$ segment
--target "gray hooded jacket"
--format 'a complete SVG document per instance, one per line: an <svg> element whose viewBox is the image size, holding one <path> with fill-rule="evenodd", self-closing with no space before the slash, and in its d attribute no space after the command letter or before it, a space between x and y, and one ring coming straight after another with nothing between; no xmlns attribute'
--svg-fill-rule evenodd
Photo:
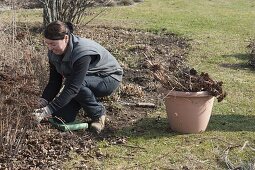
<svg viewBox="0 0 255 170"><path fill-rule="evenodd" d="M70 34L70 39L68 48L63 59L60 56L56 55L50 51L49 52L48 54L49 60L56 68L56 70L66 78L68 79L68 78L72 72L73 68L73 63L79 59L80 58L86 56L97 56L95 60L89 65L89 68L86 75L110 76L109 75L116 79L116 80L120 81L122 80L123 70L120 66L116 59L111 55L112 54L99 44L92 40L81 38L72 34Z"/></svg>

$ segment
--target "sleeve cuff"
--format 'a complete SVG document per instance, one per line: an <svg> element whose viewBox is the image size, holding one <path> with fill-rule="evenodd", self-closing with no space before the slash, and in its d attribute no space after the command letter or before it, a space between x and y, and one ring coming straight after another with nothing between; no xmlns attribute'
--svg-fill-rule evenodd
<svg viewBox="0 0 255 170"><path fill-rule="evenodd" d="M48 114L52 114L53 112L49 105L45 107L45 109L47 113Z"/></svg>

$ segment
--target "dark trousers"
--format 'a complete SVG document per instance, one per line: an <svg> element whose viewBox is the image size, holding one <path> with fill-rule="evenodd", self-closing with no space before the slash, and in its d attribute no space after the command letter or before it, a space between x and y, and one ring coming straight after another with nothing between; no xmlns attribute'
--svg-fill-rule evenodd
<svg viewBox="0 0 255 170"><path fill-rule="evenodd" d="M87 115L93 120L98 118L102 115L105 114L105 108L101 103L97 101L96 97L102 97L111 95L114 91L119 86L120 82L110 76L105 77L93 76L86 76L81 88L79 92L69 103L59 110L52 115L53 117L57 117L61 119L66 123L74 121L80 109L83 108ZM55 119L56 121L59 119Z"/></svg>

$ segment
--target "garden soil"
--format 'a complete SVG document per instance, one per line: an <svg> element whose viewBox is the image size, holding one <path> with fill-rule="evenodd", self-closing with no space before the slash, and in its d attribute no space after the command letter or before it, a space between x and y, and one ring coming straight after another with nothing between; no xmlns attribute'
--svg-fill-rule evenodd
<svg viewBox="0 0 255 170"><path fill-rule="evenodd" d="M121 64L124 70L123 81L120 88L112 96L98 99L106 105L107 113L106 129L99 135L92 133L89 129L69 132L63 132L56 129L49 123L45 121L39 125L35 125L31 119L31 112L35 109L37 104L36 100L41 94L43 87L38 86L42 84L46 85L47 79L40 70L36 70L25 73L19 71L11 66L7 62L1 65L0 73L1 115L1 124L0 169L62 169L63 162L70 160L72 158L71 153L76 153L83 158L79 161L77 160L73 168L79 168L83 169L94 166L89 164L88 160L95 159L101 160L105 156L97 149L97 142L104 140L110 145L124 144L128 141L128 137L117 135L119 131L129 128L134 134L140 132L133 128L135 124L160 108L164 108L163 99L167 92L162 86L154 77L146 61L148 59L162 63L168 63L169 69L176 68L184 62L190 47L187 39L181 38L173 34L163 32L156 33L100 26L80 26L75 34L95 40L107 48L118 60ZM84 121L90 121L82 110L77 119ZM36 29L30 29L38 38L41 31L35 32ZM17 41L22 41L26 34L19 37ZM42 77L38 80L39 72ZM141 105L140 103L146 103Z"/></svg>

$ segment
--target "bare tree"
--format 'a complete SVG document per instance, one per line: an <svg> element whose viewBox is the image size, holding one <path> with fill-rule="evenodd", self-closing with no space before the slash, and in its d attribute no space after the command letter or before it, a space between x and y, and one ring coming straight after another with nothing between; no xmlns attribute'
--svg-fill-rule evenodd
<svg viewBox="0 0 255 170"><path fill-rule="evenodd" d="M51 22L57 20L64 21L68 21L76 24L80 23L81 20L83 15L86 11L87 9L91 7L95 4L95 0L39 0L43 5L43 19L44 25L46 25Z"/></svg>

